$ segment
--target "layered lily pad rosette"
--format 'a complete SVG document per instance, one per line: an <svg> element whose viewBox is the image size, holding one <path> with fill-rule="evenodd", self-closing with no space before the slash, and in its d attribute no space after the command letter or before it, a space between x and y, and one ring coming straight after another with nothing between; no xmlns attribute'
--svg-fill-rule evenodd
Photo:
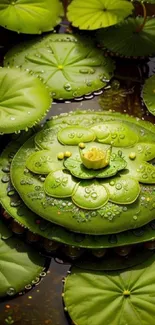
<svg viewBox="0 0 155 325"><path fill-rule="evenodd" d="M61 16L63 16L63 8L62 3L58 0L31 0L33 1L25 0L2 0L0 4L0 25L10 30L15 31L19 33L34 34L40 34L43 32L51 31L61 20Z"/></svg>
<svg viewBox="0 0 155 325"><path fill-rule="evenodd" d="M73 267L71 272L65 280L64 287L64 293L62 294L65 305L65 309L71 318L74 324L81 325L90 324L94 324L98 325L102 324L113 325L126 324L130 325L134 324L141 325L154 324L154 304L155 300L154 295L155 271L155 257L154 255L140 265L121 271L100 271L95 270L93 271L83 270Z"/></svg>
<svg viewBox="0 0 155 325"><path fill-rule="evenodd" d="M151 162L155 156L155 147L154 142L155 128L151 123L116 113L96 113L91 112L79 112L61 115L46 123L45 127L26 141L22 147L24 140L22 135L10 143L3 152L0 159L0 199L6 215L12 217L21 225L46 239L76 247L95 249L116 247L150 241L155 239L154 211L155 207L154 195L155 191L154 181L155 177L153 164Z"/></svg>
<svg viewBox="0 0 155 325"><path fill-rule="evenodd" d="M89 38L74 35L60 34L50 34L43 38L39 38L16 46L8 52L5 58L4 63L5 66L14 67L19 66L22 70L26 70L38 77L48 86L54 99L73 99L101 89L106 86L108 81L112 78L114 71L114 64L112 60L104 56L102 51L96 49L93 41Z"/></svg>
<svg viewBox="0 0 155 325"><path fill-rule="evenodd" d="M19 132L21 130L27 130L32 127L36 124L40 122L50 109L52 101L49 90L45 86L37 77L31 76L28 72L13 68L0 68L0 134L6 134L15 132Z"/></svg>
<svg viewBox="0 0 155 325"><path fill-rule="evenodd" d="M29 246L25 244L20 240L14 237L12 232L6 228L0 220L0 298L7 296L12 297L18 293L22 291L30 290L34 284L38 282L42 273L44 270L45 263L45 259L36 252Z"/></svg>

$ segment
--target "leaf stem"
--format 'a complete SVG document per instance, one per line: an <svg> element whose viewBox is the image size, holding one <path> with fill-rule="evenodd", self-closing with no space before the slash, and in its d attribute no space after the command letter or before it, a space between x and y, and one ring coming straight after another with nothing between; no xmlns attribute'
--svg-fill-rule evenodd
<svg viewBox="0 0 155 325"><path fill-rule="evenodd" d="M146 23L147 17L147 12L146 7L144 3L141 3L141 4L143 8L143 15L144 19L143 23L139 26L137 27L136 32L139 33L142 31Z"/></svg>
<svg viewBox="0 0 155 325"><path fill-rule="evenodd" d="M64 11L65 17L66 18L67 11L68 3L70 1L66 0L63 0Z"/></svg>

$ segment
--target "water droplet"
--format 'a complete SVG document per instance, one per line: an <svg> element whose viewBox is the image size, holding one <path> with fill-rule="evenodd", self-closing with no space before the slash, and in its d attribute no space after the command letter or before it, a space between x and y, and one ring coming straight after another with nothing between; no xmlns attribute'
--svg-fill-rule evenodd
<svg viewBox="0 0 155 325"><path fill-rule="evenodd" d="M67 91L71 91L72 89L71 85L68 83L64 85L64 89Z"/></svg>
<svg viewBox="0 0 155 325"><path fill-rule="evenodd" d="M14 121L15 119L15 117L11 117L10 120Z"/></svg>
<svg viewBox="0 0 155 325"><path fill-rule="evenodd" d="M116 185L115 184L115 182L114 181L110 181L109 185L110 184L112 186Z"/></svg>
<svg viewBox="0 0 155 325"><path fill-rule="evenodd" d="M10 179L9 177L10 176L4 175L1 180L3 183L8 183Z"/></svg>
<svg viewBox="0 0 155 325"><path fill-rule="evenodd" d="M133 218L136 222L137 218L138 220L137 216L133 216Z"/></svg>
<svg viewBox="0 0 155 325"><path fill-rule="evenodd" d="M7 291L7 295L12 296L16 294L16 290L12 287L10 287Z"/></svg>
<svg viewBox="0 0 155 325"><path fill-rule="evenodd" d="M3 172L8 173L10 170L10 166L4 166L2 169Z"/></svg>
<svg viewBox="0 0 155 325"><path fill-rule="evenodd" d="M122 189L122 185L119 183L117 184L115 185L117 186L115 186L117 190L121 190Z"/></svg>
<svg viewBox="0 0 155 325"><path fill-rule="evenodd" d="M88 87L91 87L92 86L92 82L90 80L86 80L85 82Z"/></svg>

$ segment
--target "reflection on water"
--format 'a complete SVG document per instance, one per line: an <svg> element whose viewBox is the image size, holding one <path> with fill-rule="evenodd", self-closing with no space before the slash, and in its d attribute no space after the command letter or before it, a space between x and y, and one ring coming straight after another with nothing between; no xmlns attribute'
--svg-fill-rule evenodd
<svg viewBox="0 0 155 325"><path fill-rule="evenodd" d="M133 115L151 121L155 124L155 118L150 115L141 101L141 93L144 80L150 76L155 72L155 57L147 61L121 60L117 59L116 70L116 74L111 86L106 89L100 97L96 97L91 100L83 100L82 102L62 103L54 104L51 111L48 116L61 114L60 113L78 109L83 110L87 109L119 111ZM8 301L0 302L0 325L5 325L9 324L20 325L68 325L68 322L64 314L61 296L62 288L62 280L69 269L70 265L58 264L52 259L50 267L46 277L35 288L24 295Z"/></svg>

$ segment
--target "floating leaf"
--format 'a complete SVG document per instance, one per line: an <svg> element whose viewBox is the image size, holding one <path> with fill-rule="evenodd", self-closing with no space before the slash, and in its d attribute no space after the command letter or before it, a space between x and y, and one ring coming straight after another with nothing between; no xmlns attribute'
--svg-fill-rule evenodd
<svg viewBox="0 0 155 325"><path fill-rule="evenodd" d="M136 18L129 18L120 24L105 30L100 30L97 37L98 41L102 45L110 51L118 55L128 57L140 57L147 56L155 54L155 22L154 18L147 18L145 25L141 31L138 31L139 27L143 24L143 18L138 17Z"/></svg>
<svg viewBox="0 0 155 325"><path fill-rule="evenodd" d="M78 206L84 209L92 210L93 209L99 209L99 208L107 203L109 196L109 194L105 187L101 185L96 181L84 181L77 185L77 186L72 197L73 202Z"/></svg>
<svg viewBox="0 0 155 325"><path fill-rule="evenodd" d="M13 296L22 290L24 290L26 285L32 285L32 281L36 279L40 274L43 269L45 262L44 258L37 253L30 247L26 245L21 241L15 238L2 239L4 231L5 226L3 224L3 228L0 227L0 239L0 297L8 296L12 297Z"/></svg>
<svg viewBox="0 0 155 325"><path fill-rule="evenodd" d="M106 27L117 24L132 13L133 8L134 8L132 4L125 0L85 0L84 2L81 0L72 0L71 4L68 7L68 14L67 14L69 21L71 21L72 25L81 29L85 30L94 30L99 28Z"/></svg>
<svg viewBox="0 0 155 325"><path fill-rule="evenodd" d="M113 75L114 69L114 65L110 58L104 57L102 51L98 49L97 50L91 40L78 36L62 34L51 34L41 39L38 39L15 46L12 50L10 50L6 56L5 62L5 66L19 66L24 70L28 69L37 76L41 78L49 88L52 94L52 97L58 99L69 99L82 96L85 94L98 90L104 87Z"/></svg>
<svg viewBox="0 0 155 325"><path fill-rule="evenodd" d="M30 0L32 1L26 0L16 0L12 1L2 0L0 4L0 25L10 30L15 31L19 33L36 34L40 34L43 32L50 31L60 22L60 18L63 14L62 3L58 0Z"/></svg>
<svg viewBox="0 0 155 325"><path fill-rule="evenodd" d="M154 294L155 288L155 259L154 255L145 262L128 270L120 271L103 272L81 270L73 267L71 275L68 276L65 282L64 289L64 302L67 310L73 322L79 325L92 324L98 325L102 324L111 325L126 324L130 325L134 324L138 325L147 324L154 325L154 308L155 298Z"/></svg>
<svg viewBox="0 0 155 325"><path fill-rule="evenodd" d="M12 133L16 131L23 130L34 125L42 119L50 108L51 100L48 89L42 84L40 80L30 75L26 72L15 69L0 68L0 133Z"/></svg>
<svg viewBox="0 0 155 325"><path fill-rule="evenodd" d="M76 145L80 143L81 142L89 142L94 141L96 137L95 133L91 130L83 127L77 126L70 126L65 128L64 128L59 131L57 135L59 142L63 144L70 145Z"/></svg>
<svg viewBox="0 0 155 325"><path fill-rule="evenodd" d="M53 197L62 198L71 197L72 194L75 187L76 183L73 179L72 176L66 173L61 170L56 170L58 171L52 172L47 176L47 177L45 181L44 188L46 193L49 195Z"/></svg>
<svg viewBox="0 0 155 325"><path fill-rule="evenodd" d="M151 114L155 115L155 75L152 76L148 79L146 80L143 90L143 99L145 103L146 106Z"/></svg>
<svg viewBox="0 0 155 325"><path fill-rule="evenodd" d="M26 163L26 167L31 171L34 173L41 174L47 174L51 172L59 169L63 166L62 161L58 160L57 157L53 156L53 152L48 150L42 150L34 153L30 156L29 157Z"/></svg>
<svg viewBox="0 0 155 325"><path fill-rule="evenodd" d="M113 203L122 204L130 204L134 202L138 197L140 193L140 189L139 182L135 179L131 177L130 178L127 176L120 176L122 177L117 177L112 179L109 183L105 183L104 185L108 191L109 193L109 200L113 202Z"/></svg>

